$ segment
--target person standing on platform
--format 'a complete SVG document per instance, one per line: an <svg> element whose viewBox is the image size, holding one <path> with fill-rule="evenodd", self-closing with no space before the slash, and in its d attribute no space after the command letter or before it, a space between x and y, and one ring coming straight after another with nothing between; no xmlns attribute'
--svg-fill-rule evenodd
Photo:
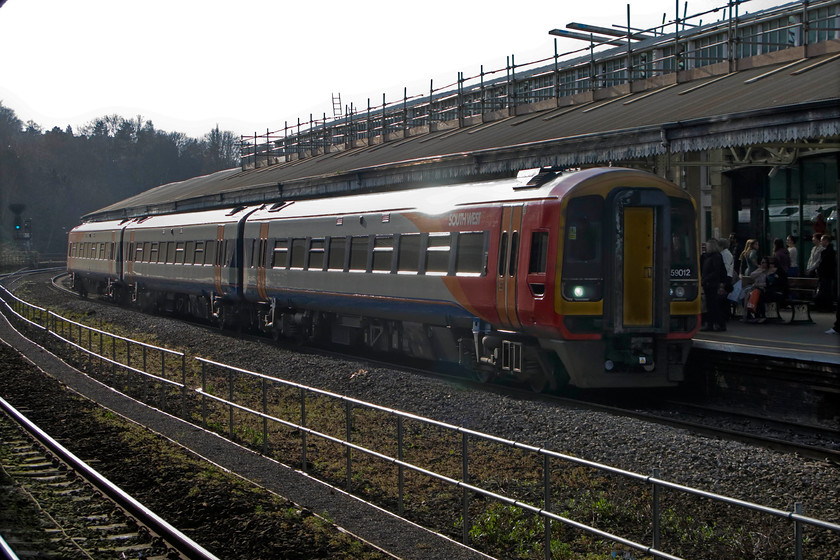
<svg viewBox="0 0 840 560"><path fill-rule="evenodd" d="M820 255L823 249L821 242L821 234L813 233L812 240L813 245L805 271L805 276L812 277L816 277L816 272L820 259Z"/></svg>
<svg viewBox="0 0 840 560"><path fill-rule="evenodd" d="M706 244L706 255L702 262L701 279L703 291L706 301L706 326L700 329L706 331L726 331L726 325L722 311L727 294L731 289L731 283L727 277L723 259L720 253L718 241L714 239L709 239Z"/></svg>
<svg viewBox="0 0 840 560"><path fill-rule="evenodd" d="M741 276L748 276L759 267L759 254L758 249L759 245L757 240L753 239L748 239L742 252L739 259L739 268Z"/></svg>
<svg viewBox="0 0 840 560"><path fill-rule="evenodd" d="M776 238L774 241L774 252L775 264L777 268L781 268L787 275L791 264L791 260L789 252L781 238Z"/></svg>
<svg viewBox="0 0 840 560"><path fill-rule="evenodd" d="M797 243L797 237L791 234L786 237L787 248L789 253L790 261L790 267L788 271L788 277L794 277L799 276L800 271L799 267Z"/></svg>
<svg viewBox="0 0 840 560"><path fill-rule="evenodd" d="M818 279L817 292L815 299L815 308L822 310L831 310L835 299L836 261L836 253L832 245L832 240L830 234L824 234L821 238L821 242L823 249L820 254L819 263L817 267L817 277Z"/></svg>

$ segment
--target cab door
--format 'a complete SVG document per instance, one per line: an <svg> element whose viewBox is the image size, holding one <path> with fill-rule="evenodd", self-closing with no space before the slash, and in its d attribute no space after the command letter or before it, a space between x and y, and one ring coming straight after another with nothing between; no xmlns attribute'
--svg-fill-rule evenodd
<svg viewBox="0 0 840 560"><path fill-rule="evenodd" d="M658 249L669 234L664 216L671 210L667 196L657 189L627 189L615 191L612 197L612 212L616 219L611 245L616 248L610 278L612 285L605 295L612 298L611 322L617 332L657 332L667 328L669 271L663 252Z"/></svg>
<svg viewBox="0 0 840 560"><path fill-rule="evenodd" d="M521 229L524 209L522 205L503 207L499 243L499 256L497 266L497 273L496 306L502 328L516 330L521 327L516 305L517 299L517 285L516 278L520 255Z"/></svg>
<svg viewBox="0 0 840 560"><path fill-rule="evenodd" d="M624 211L623 282L623 299L624 303L622 320L624 327L652 327L654 323L654 207L625 207Z"/></svg>

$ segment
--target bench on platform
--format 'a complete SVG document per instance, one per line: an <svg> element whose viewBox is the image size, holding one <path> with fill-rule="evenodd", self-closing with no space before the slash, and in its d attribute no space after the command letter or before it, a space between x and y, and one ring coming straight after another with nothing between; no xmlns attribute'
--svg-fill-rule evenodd
<svg viewBox="0 0 840 560"><path fill-rule="evenodd" d="M807 277L788 277L789 288L788 297L780 303L768 302L765 308L765 316L769 319L790 324L812 324L811 309L814 304L813 296L817 286L818 279ZM788 320L781 313L790 314Z"/></svg>

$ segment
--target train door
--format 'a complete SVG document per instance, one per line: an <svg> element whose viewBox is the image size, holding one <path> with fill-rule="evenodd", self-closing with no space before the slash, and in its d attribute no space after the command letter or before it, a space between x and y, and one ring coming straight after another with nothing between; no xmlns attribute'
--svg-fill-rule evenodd
<svg viewBox="0 0 840 560"><path fill-rule="evenodd" d="M516 308L517 294L517 284L516 279L519 257L519 250L523 212L523 205L505 206L502 212L501 232L499 242L499 256L497 266L497 281L496 304L502 328L519 329L521 325Z"/></svg>
<svg viewBox="0 0 840 560"><path fill-rule="evenodd" d="M615 221L615 252L613 268L613 286L611 292L614 298L612 308L612 322L616 331L651 330L662 328L664 319L667 315L667 290L669 279L668 269L662 252L657 249L671 232L663 231L666 221L661 218L669 208L668 198L660 191L641 189L630 189L618 192L613 200Z"/></svg>
<svg viewBox="0 0 840 560"><path fill-rule="evenodd" d="M258 254L256 259L257 271L257 290L259 295L262 300L267 300L268 298L266 291L266 270L267 250L269 223L260 223L259 243L257 248Z"/></svg>
<svg viewBox="0 0 840 560"><path fill-rule="evenodd" d="M216 243L215 247L216 253L214 260L214 281L217 294L222 295L223 293L222 278L222 268L224 264L225 253L224 240L224 232L225 226L219 225L217 228Z"/></svg>

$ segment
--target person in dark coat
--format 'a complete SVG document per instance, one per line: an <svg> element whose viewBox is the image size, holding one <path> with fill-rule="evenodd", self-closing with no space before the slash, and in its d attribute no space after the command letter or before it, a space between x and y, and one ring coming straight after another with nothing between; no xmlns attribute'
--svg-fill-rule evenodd
<svg viewBox="0 0 840 560"><path fill-rule="evenodd" d="M716 239L709 239L706 244L706 254L702 261L701 276L701 283L706 301L706 325L700 330L709 331L725 331L726 327L723 310L727 294L727 289L731 291L731 283L726 273L725 265L719 250L719 245Z"/></svg>
<svg viewBox="0 0 840 560"><path fill-rule="evenodd" d="M822 310L832 310L833 304L835 299L836 261L836 253L832 243L832 237L828 234L824 234L821 238L821 244L823 249L820 255L820 260L816 270L818 281L817 294L815 298L815 308Z"/></svg>

